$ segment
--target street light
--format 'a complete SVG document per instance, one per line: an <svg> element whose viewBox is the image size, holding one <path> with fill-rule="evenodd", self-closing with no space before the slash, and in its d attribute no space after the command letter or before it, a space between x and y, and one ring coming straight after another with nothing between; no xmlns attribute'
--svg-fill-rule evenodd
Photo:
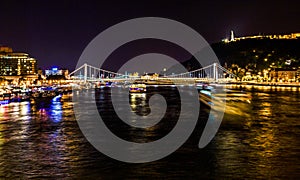
<svg viewBox="0 0 300 180"><path fill-rule="evenodd" d="M163 68L164 76L166 76L166 74L167 68Z"/></svg>

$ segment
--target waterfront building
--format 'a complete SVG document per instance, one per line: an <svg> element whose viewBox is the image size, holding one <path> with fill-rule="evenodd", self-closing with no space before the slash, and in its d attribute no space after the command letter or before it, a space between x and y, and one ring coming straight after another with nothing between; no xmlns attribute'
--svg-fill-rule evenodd
<svg viewBox="0 0 300 180"><path fill-rule="evenodd" d="M53 76L61 76L68 77L69 73L69 70L65 69L59 69L59 68L55 66L55 67L50 68L52 69L46 69L45 71L45 75L46 77Z"/></svg>
<svg viewBox="0 0 300 180"><path fill-rule="evenodd" d="M13 52L11 48L2 46L0 46L0 75L3 76L19 76L36 75L37 69L37 63L36 59L29 56L29 54L23 53Z"/></svg>
<svg viewBox="0 0 300 180"><path fill-rule="evenodd" d="M157 73L147 73L143 75L142 74L141 79L151 79L155 80L159 78L157 77L161 77L161 75Z"/></svg>
<svg viewBox="0 0 300 180"><path fill-rule="evenodd" d="M283 82L296 81L297 75L297 70L295 69L276 68L274 70L270 72L270 78L274 81L279 82Z"/></svg>
<svg viewBox="0 0 300 180"><path fill-rule="evenodd" d="M27 84L27 85L31 84L38 78L37 73L37 62L35 58L29 56L29 54L16 52L13 52L12 48L5 46L1 46L0 44L0 78L5 80L0 84L7 84L9 81L11 85L12 84L18 85L23 84Z"/></svg>

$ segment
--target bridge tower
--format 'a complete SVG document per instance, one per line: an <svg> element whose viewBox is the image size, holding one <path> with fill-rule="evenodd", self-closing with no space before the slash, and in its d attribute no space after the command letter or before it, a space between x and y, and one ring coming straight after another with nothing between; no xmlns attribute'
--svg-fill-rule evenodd
<svg viewBox="0 0 300 180"><path fill-rule="evenodd" d="M216 83L218 80L218 70L217 63L213 63L213 78Z"/></svg>
<svg viewBox="0 0 300 180"><path fill-rule="evenodd" d="M87 70L88 70L87 67L87 63L85 63L84 66L84 83L88 82L87 81L87 73L88 75Z"/></svg>

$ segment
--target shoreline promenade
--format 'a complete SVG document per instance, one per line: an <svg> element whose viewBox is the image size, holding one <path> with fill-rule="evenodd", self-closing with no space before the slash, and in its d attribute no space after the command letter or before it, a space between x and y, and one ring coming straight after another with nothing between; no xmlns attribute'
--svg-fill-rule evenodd
<svg viewBox="0 0 300 180"><path fill-rule="evenodd" d="M300 87L300 82L257 82L249 81L245 82L246 81L242 82L231 82L226 84L246 85L250 85L263 86L270 86L287 87Z"/></svg>

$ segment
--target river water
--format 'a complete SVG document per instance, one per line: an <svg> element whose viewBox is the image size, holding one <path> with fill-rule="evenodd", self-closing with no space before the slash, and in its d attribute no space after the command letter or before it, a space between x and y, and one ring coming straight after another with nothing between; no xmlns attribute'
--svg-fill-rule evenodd
<svg viewBox="0 0 300 180"><path fill-rule="evenodd" d="M29 102L16 102L0 105L0 178L14 179L18 178L25 179L31 178L76 179L90 178L94 179L119 178L131 179L150 178L162 178L171 179L178 178L237 179L296 179L300 177L300 92L300 88L277 87L279 88L232 85L227 87L228 91L227 96L226 111L219 131L209 145L202 149L197 148L210 108L202 104L197 126L187 142L180 147L176 152L160 160L148 163L138 164L123 163L110 158L97 151L83 136L75 119L71 94L64 95L60 98L41 100L36 99ZM117 121L112 105L108 103L110 99L110 91L105 89L98 93L98 103L101 115L111 122L109 127L119 136L127 140L138 142L144 142L157 140L172 130L176 123L172 120L177 117L180 110L177 103L178 97L167 88L158 89L169 102L165 121L152 131L142 132L134 128L125 128ZM143 98L147 99L149 95L145 94L131 99L132 111L141 115L149 113L150 109Z"/></svg>

